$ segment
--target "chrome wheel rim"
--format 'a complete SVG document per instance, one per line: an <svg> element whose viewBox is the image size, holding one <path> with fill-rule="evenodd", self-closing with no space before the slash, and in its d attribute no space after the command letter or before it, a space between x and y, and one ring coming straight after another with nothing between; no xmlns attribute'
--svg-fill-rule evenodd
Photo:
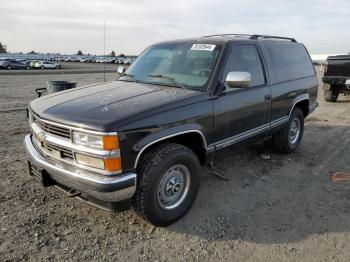
<svg viewBox="0 0 350 262"><path fill-rule="evenodd" d="M179 206L183 202L187 195L189 191L190 181L190 172L188 168L183 165L179 164L171 167L166 171L162 177L158 187L158 192L157 197L159 206L163 209L170 210L175 208Z"/></svg>
<svg viewBox="0 0 350 262"><path fill-rule="evenodd" d="M300 119L296 117L297 118L294 118L290 126L289 133L289 142L292 144L296 143L298 139L300 134L300 130L301 124Z"/></svg>

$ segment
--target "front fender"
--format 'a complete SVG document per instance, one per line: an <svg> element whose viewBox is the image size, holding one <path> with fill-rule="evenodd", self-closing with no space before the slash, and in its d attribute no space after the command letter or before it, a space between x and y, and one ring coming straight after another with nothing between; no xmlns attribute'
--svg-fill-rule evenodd
<svg viewBox="0 0 350 262"><path fill-rule="evenodd" d="M202 145L204 149L207 149L207 145L206 138L203 133L202 130L201 126L197 124L186 124L181 126L173 127L155 132L143 138L133 146L133 151L138 154L137 155L134 165L134 168L136 168L139 160L143 152L149 147L154 144L167 139L184 134L193 133L195 133L201 136L202 141Z"/></svg>

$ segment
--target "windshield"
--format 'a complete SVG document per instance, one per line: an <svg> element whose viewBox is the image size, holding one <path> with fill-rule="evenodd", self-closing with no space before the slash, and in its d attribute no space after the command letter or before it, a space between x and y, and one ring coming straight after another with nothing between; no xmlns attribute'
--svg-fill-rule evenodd
<svg viewBox="0 0 350 262"><path fill-rule="evenodd" d="M185 88L205 91L219 54L221 46L209 44L179 43L175 44L164 44L152 46L145 50L133 64L129 67L124 76L123 76L118 80L142 82L146 83L167 85Z"/></svg>

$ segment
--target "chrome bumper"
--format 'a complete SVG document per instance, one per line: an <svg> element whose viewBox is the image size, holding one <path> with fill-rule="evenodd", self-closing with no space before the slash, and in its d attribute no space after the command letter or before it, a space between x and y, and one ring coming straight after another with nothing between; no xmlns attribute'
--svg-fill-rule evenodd
<svg viewBox="0 0 350 262"><path fill-rule="evenodd" d="M136 174L132 173L109 176L99 174L78 168L72 165L48 158L42 156L35 148L32 141L32 135L26 135L24 142L25 149L30 163L40 169L45 170L50 178L59 184L75 190L102 201L111 202L118 202L132 197L136 190Z"/></svg>

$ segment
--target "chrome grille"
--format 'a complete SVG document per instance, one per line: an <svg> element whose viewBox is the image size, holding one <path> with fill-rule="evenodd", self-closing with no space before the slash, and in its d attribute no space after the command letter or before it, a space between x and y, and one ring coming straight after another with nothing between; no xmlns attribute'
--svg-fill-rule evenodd
<svg viewBox="0 0 350 262"><path fill-rule="evenodd" d="M42 144L41 142L41 146L45 149L51 152L58 151L60 155L61 158L66 159L73 160L73 154L71 150L67 149L57 145L52 144L47 142L43 142Z"/></svg>
<svg viewBox="0 0 350 262"><path fill-rule="evenodd" d="M36 144L40 149L42 151L50 156L57 158L59 158L63 160L72 161L74 160L73 156L73 152L69 149L47 142L48 141L42 142L38 141L35 137L34 140Z"/></svg>
<svg viewBox="0 0 350 262"><path fill-rule="evenodd" d="M61 137L70 138L70 130L67 128L62 127L50 124L39 119L35 117L34 118L34 122L43 130L48 133L56 135Z"/></svg>

